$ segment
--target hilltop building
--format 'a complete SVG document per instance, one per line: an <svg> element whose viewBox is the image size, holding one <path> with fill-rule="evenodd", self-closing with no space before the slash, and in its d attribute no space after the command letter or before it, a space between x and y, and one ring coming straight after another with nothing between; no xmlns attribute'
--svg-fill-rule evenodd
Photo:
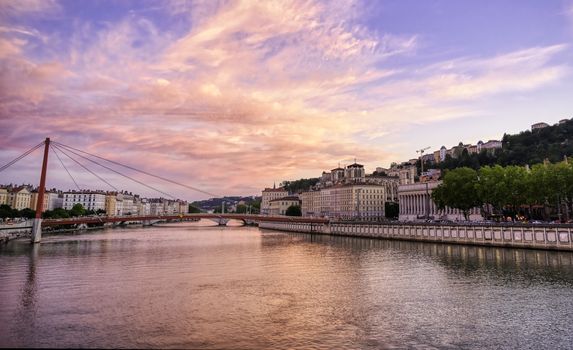
<svg viewBox="0 0 573 350"><path fill-rule="evenodd" d="M531 126L531 130L532 132L536 130L542 129L550 126L550 125L544 122L539 122L532 125Z"/></svg>

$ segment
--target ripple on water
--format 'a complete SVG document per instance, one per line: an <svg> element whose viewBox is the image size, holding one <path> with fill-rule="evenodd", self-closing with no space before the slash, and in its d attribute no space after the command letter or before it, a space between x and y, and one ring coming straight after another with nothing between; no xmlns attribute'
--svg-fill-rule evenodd
<svg viewBox="0 0 573 350"><path fill-rule="evenodd" d="M459 246L280 233L253 228L183 227L167 227L106 230L47 237L41 245L32 247L25 241L13 241L0 249L0 346L30 347L229 348L327 349L340 348L429 349L570 348L573 343L571 301L573 297L573 257L571 253Z"/></svg>

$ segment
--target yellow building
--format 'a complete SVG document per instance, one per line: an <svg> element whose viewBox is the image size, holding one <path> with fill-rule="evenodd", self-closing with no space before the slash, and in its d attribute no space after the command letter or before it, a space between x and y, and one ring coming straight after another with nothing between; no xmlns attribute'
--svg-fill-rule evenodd
<svg viewBox="0 0 573 350"><path fill-rule="evenodd" d="M278 215L286 215L287 209L291 206L300 206L300 199L296 196L285 197L276 199L269 201L269 214L277 216Z"/></svg>
<svg viewBox="0 0 573 350"><path fill-rule="evenodd" d="M116 214L116 194L106 194L105 199L105 207L106 215L111 216L115 216Z"/></svg>
<svg viewBox="0 0 573 350"><path fill-rule="evenodd" d="M0 188L0 205L3 205L8 204L8 190L5 188Z"/></svg>
<svg viewBox="0 0 573 350"><path fill-rule="evenodd" d="M288 196L288 192L283 188L267 188L262 191L261 214L266 215L270 215L270 201L281 198Z"/></svg>
<svg viewBox="0 0 573 350"><path fill-rule="evenodd" d="M23 209L30 208L31 198L31 193L26 187L22 186L17 188L12 189L8 194L8 198L9 204L13 209L21 210Z"/></svg>
<svg viewBox="0 0 573 350"><path fill-rule="evenodd" d="M352 185L336 186L329 191L330 193L324 199L323 203L325 216L346 220L356 219L361 220L374 221L384 219L384 206L388 199L385 186L372 184L356 184Z"/></svg>
<svg viewBox="0 0 573 350"><path fill-rule="evenodd" d="M37 191L33 191L30 195L30 202L29 207L34 210L36 210L39 194ZM49 210L50 198L50 193L45 191L44 195L43 206L42 212Z"/></svg>

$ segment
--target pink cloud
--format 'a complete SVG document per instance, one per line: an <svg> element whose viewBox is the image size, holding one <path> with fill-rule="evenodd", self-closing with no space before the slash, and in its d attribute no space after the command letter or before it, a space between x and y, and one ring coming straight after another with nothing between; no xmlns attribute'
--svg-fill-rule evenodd
<svg viewBox="0 0 573 350"><path fill-rule="evenodd" d="M450 119L474 112L458 101L506 91L535 88L559 79L566 73L562 66L549 64L551 58L560 52L560 47L535 48L490 58L468 59L418 69L419 75L383 68L386 58L415 53L419 37L372 33L353 24L357 9L352 2L323 4L313 1L239 1L227 3L170 1L166 10L173 14L194 16L194 26L182 36L158 30L151 21L136 13L96 30L94 23L74 23L68 49L51 60L33 58L32 44L10 34L0 38L0 60L2 96L0 103L0 146L14 152L38 143L47 135L57 141L216 193L227 194L252 194L276 181L300 177L303 173L317 175L346 159L358 158L371 171L382 162L400 160L378 140L398 129L416 122ZM167 185L166 190L180 193L187 199L200 198L200 194ZM19 29L42 37L47 51L55 38L24 28ZM31 169L30 180L35 181L36 175ZM107 174L123 184L124 180Z"/></svg>

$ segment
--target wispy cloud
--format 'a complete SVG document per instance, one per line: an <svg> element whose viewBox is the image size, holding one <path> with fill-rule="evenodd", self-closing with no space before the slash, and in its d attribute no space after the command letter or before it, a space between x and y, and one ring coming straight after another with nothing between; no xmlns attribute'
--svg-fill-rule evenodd
<svg viewBox="0 0 573 350"><path fill-rule="evenodd" d="M62 10L57 0L2 0L0 3L0 16L6 17L23 16L31 15L40 16L57 13Z"/></svg>
<svg viewBox="0 0 573 350"><path fill-rule="evenodd" d="M413 34L379 33L362 26L358 20L360 8L355 2L327 3L308 1L261 1L206 2L170 1L161 9L138 9L115 21L99 23L75 20L71 25L73 32L56 36L22 25L0 27L0 60L2 97L0 101L0 144L18 148L35 143L49 135L58 140L156 172L161 172L216 193L254 193L271 181L301 176L301 169L317 174L342 160L357 157L372 168L397 156L384 148L383 139L390 133L411 124L456 118L476 113L468 101L506 92L532 90L561 79L569 73L569 67L553 60L568 48L563 45L535 47L490 57L464 57L436 63L420 63L411 68L398 67L387 62L418 55L420 36ZM147 14L160 11L189 25L170 31L162 27ZM54 2L33 2L34 12L56 11L60 6ZM36 53L39 48L54 53L40 58ZM8 11L11 16L22 9L14 4Z"/></svg>

